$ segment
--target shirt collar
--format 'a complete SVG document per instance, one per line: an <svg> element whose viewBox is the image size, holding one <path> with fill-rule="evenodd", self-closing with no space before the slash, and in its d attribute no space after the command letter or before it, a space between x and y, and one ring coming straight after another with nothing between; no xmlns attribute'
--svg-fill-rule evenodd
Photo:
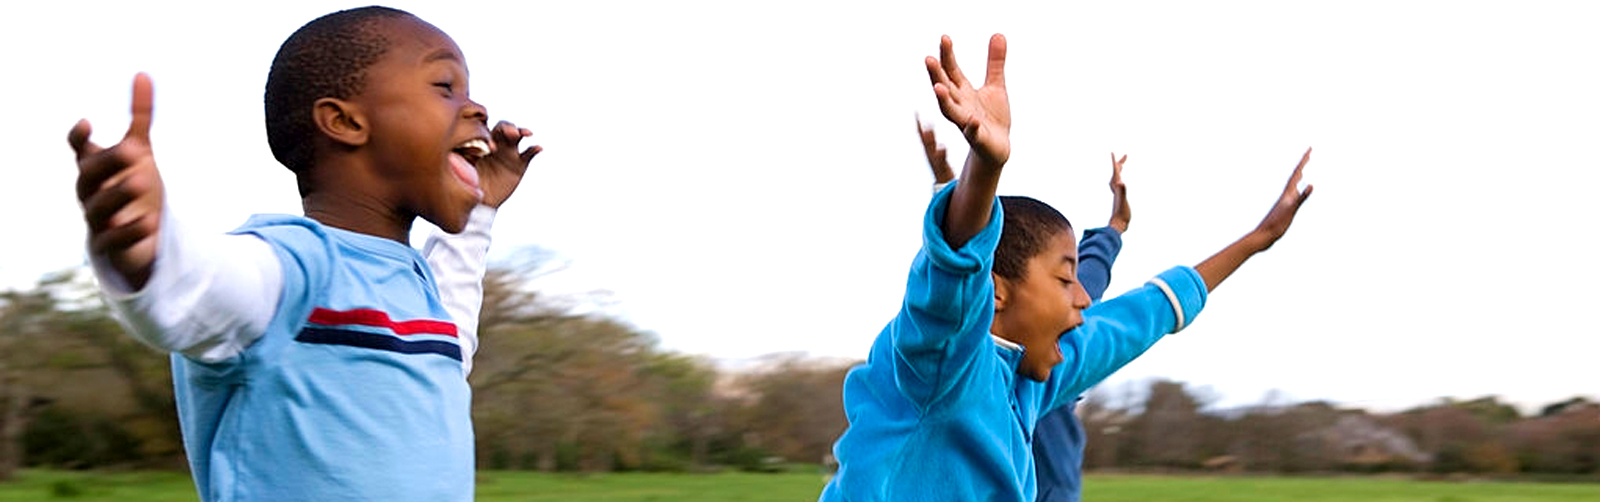
<svg viewBox="0 0 1600 502"><path fill-rule="evenodd" d="M995 335L991 334L992 341L1001 348L1016 352L1023 352L1023 347L1016 343Z"/></svg>

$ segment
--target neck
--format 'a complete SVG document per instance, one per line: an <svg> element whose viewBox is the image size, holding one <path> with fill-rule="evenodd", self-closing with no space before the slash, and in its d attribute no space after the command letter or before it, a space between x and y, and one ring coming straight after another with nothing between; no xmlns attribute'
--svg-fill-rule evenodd
<svg viewBox="0 0 1600 502"><path fill-rule="evenodd" d="M371 171L361 158L340 157L332 159L319 159L316 166L301 175L310 177L301 180L308 189L302 197L302 206L305 216L328 226L396 241L405 244L409 244L410 229L417 215L399 207L393 202L397 199L383 192L385 185L370 175Z"/></svg>
<svg viewBox="0 0 1600 502"><path fill-rule="evenodd" d="M327 192L314 192L301 199L305 216L328 226L363 234L371 235L408 244L412 224L416 216L385 205L370 195Z"/></svg>

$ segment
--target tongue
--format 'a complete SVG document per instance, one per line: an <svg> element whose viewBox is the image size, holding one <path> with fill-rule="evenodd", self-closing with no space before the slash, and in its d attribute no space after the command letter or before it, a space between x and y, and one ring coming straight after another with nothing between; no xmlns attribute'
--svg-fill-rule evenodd
<svg viewBox="0 0 1600 502"><path fill-rule="evenodd" d="M478 172L474 166L467 162L465 158L460 155L455 153L450 153L449 159L452 172L459 181L475 192L481 192Z"/></svg>

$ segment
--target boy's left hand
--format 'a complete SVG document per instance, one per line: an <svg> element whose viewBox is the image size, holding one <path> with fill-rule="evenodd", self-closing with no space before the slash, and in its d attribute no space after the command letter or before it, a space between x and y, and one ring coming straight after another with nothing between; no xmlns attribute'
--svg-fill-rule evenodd
<svg viewBox="0 0 1600 502"><path fill-rule="evenodd" d="M1113 171L1109 185L1113 195L1113 209L1108 225L1121 233L1125 233L1131 221L1131 207L1127 198L1127 188L1121 177L1122 167L1127 158L1126 153L1119 160L1113 152L1111 155Z"/></svg>
<svg viewBox="0 0 1600 502"><path fill-rule="evenodd" d="M542 151L542 147L535 145L519 152L517 149L522 138L531 136L531 130L518 127L507 121L499 121L491 132L492 146L491 154L477 163L480 181L480 186L483 191L482 204L496 209L505 202L518 186L533 157Z"/></svg>
<svg viewBox="0 0 1600 502"><path fill-rule="evenodd" d="M1299 209L1312 193L1314 187L1308 184L1303 192L1299 190L1298 185L1302 179L1303 169L1309 160L1312 149L1308 148L1287 183L1278 200L1253 233L1259 240L1258 244L1260 250L1268 249L1286 233Z"/></svg>

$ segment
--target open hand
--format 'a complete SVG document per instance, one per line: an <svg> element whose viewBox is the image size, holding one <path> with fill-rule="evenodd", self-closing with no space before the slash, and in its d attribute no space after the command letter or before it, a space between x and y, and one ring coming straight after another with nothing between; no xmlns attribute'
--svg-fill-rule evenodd
<svg viewBox="0 0 1600 502"><path fill-rule="evenodd" d="M960 128L972 147L972 155L997 167L1003 165L1009 158L1009 129L1011 122L1008 98L1005 86L1004 67L1006 52L1006 40L1003 35L995 34L990 41L985 80L983 87L975 86L965 77L955 60L952 40L947 36L941 37L940 58L926 57L925 62L942 113Z"/></svg>
<svg viewBox="0 0 1600 502"><path fill-rule="evenodd" d="M1131 221L1131 207L1127 198L1127 188L1121 177L1122 167L1128 156L1123 155L1119 160L1113 152L1111 155L1113 171L1109 185L1113 195L1113 208L1108 226L1114 228L1120 233L1125 233Z"/></svg>
<svg viewBox="0 0 1600 502"><path fill-rule="evenodd" d="M120 273L134 291L140 290L149 278L155 258L164 197L164 188L152 153L149 134L153 115L153 83L148 75L141 73L134 78L131 121L123 139L109 148L103 148L89 140L93 128L87 120L80 120L70 131L68 141L75 152L79 171L76 190L89 231L89 249L92 254L105 256L114 270Z"/></svg>
<svg viewBox="0 0 1600 502"><path fill-rule="evenodd" d="M517 150L521 139L531 136L531 130L516 127L513 123L506 121L499 121L491 132L492 143L490 155L477 163L481 188L483 192L482 204L496 209L505 202L518 186L532 158L542 151L542 147L535 145L521 151Z"/></svg>
<svg viewBox="0 0 1600 502"><path fill-rule="evenodd" d="M1290 178L1279 198L1273 207L1258 226L1254 233L1262 238L1260 249L1264 250L1270 247L1287 232L1299 209L1312 193L1314 187L1308 184L1303 192L1299 190L1298 186L1302 178L1303 169L1309 160L1312 149L1308 148Z"/></svg>
<svg viewBox="0 0 1600 502"><path fill-rule="evenodd" d="M916 116L918 129L926 156L935 179L935 183L948 183L955 178L954 172L949 163L945 146L936 142L934 127L921 121L920 116Z"/></svg>

